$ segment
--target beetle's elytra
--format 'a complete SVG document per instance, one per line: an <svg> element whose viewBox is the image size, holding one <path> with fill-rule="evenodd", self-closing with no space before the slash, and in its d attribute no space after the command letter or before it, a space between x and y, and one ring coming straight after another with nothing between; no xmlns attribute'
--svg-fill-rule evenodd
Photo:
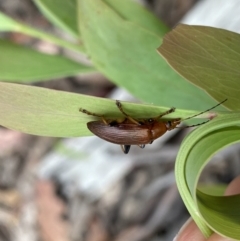
<svg viewBox="0 0 240 241"><path fill-rule="evenodd" d="M107 141L112 143L121 145L122 150L126 154L129 152L131 145L137 145L141 148L144 148L146 144L151 144L154 140L158 138L164 134L168 131L176 128L180 124L182 120L178 118L170 120L161 120L162 117L171 113L175 111L175 108L172 108L156 117L140 120L135 119L130 116L123 110L122 105L120 101L116 100L116 104L121 113L125 116L124 120L119 122L119 121L113 119L109 120L105 119L103 115L92 113L84 109L80 108L79 111L83 113L101 118L101 121L92 121L87 123L87 126L90 131L97 136ZM211 108L196 115L189 117L183 120L189 119L211 110L211 109L215 108L227 100L227 99ZM209 121L210 119L202 123L196 125L188 126L187 127L197 126L205 123Z"/></svg>

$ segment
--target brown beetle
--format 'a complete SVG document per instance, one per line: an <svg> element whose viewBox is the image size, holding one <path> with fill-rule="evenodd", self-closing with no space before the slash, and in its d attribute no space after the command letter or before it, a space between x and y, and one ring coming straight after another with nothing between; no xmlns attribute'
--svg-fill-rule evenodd
<svg viewBox="0 0 240 241"><path fill-rule="evenodd" d="M102 119L102 121L92 121L87 123L87 126L90 131L97 136L107 141L112 143L121 145L122 150L126 154L129 152L131 145L137 145L141 148L145 148L145 144L151 144L154 140L158 138L164 134L168 131L176 128L180 124L182 120L178 118L171 120L161 120L162 117L171 113L175 111L175 108L172 108L156 117L140 120L135 119L125 113L120 102L121 101L116 100L116 104L121 113L125 116L124 120L120 122L116 120L106 120L103 115L92 113L84 109L80 108L79 111L86 114L98 117ZM227 99L207 110L185 119L184 120L190 119L201 114L211 110L211 109L215 108L227 100ZM203 124L207 122L213 118L210 119L197 125L187 126L183 128L197 126Z"/></svg>

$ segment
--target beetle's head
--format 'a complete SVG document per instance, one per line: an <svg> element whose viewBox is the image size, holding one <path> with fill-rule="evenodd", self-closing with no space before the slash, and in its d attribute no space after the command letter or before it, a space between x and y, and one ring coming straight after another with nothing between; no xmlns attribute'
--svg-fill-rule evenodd
<svg viewBox="0 0 240 241"><path fill-rule="evenodd" d="M173 120L167 121L166 125L168 130L171 130L176 128L181 122L181 118L178 118Z"/></svg>

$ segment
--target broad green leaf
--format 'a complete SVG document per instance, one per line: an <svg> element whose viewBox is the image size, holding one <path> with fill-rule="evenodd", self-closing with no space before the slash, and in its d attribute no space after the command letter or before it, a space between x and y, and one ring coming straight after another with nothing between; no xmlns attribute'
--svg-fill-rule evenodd
<svg viewBox="0 0 240 241"><path fill-rule="evenodd" d="M47 55L25 47L11 43L11 42L0 39L0 80L5 81L24 82L39 81L68 76L72 76L80 73L84 73L88 72L93 71L93 69L73 61L61 56Z"/></svg>
<svg viewBox="0 0 240 241"><path fill-rule="evenodd" d="M21 131L26 133L45 136L66 137L92 135L87 128L86 123L97 118L79 112L80 107L96 113L103 115L108 119L115 119L123 116L122 115L116 106L115 101L107 99L94 97L83 95L64 92L37 87L6 83L0 83L0 125L4 126L8 128ZM132 103L122 102L124 110L133 117L138 118L145 118L154 117L164 112L170 108L166 107L160 107L149 105L143 105ZM167 118L186 117L197 113L196 111L182 110L176 110L176 112L167 116ZM223 114L219 113L220 117Z"/></svg>
<svg viewBox="0 0 240 241"><path fill-rule="evenodd" d="M60 0L33 0L42 12L49 20L51 22L58 27L69 33L75 37L77 38L79 37L79 33L77 23L77 10L76 6L77 4L76 0L58 1Z"/></svg>
<svg viewBox="0 0 240 241"><path fill-rule="evenodd" d="M218 101L228 98L226 105L229 108L233 110L240 110L239 92L240 86L240 35L226 30L202 26L190 26L181 24L179 25L165 37L162 45L160 46L159 51L162 55L174 69L189 81L203 89Z"/></svg>
<svg viewBox="0 0 240 241"><path fill-rule="evenodd" d="M81 43L72 43L59 38L36 29L26 25L20 23L12 19L1 12L0 13L0 31L11 31L18 32L47 41L62 47L67 48L74 51L79 52L84 54L85 50Z"/></svg>
<svg viewBox="0 0 240 241"><path fill-rule="evenodd" d="M161 36L161 37L169 31L169 28L164 24L155 16L149 11L144 7L139 4L133 0L104 0L105 4L106 3L114 10L123 18L129 21L136 23L154 33L157 35Z"/></svg>
<svg viewBox="0 0 240 241"><path fill-rule="evenodd" d="M179 108L194 109L204 110L216 103L213 99L204 92L186 81L174 72L162 58L157 54L156 49L160 44L162 39L154 33L147 30L135 23L122 19L120 16L101 0L90 1L84 0L78 0L79 6L80 18L79 22L82 38L86 47L89 56L96 67L110 79L120 86L125 88L134 95L145 102L157 104L165 106L174 106L178 105Z"/></svg>
<svg viewBox="0 0 240 241"><path fill-rule="evenodd" d="M196 189L199 177L202 170L206 164L215 153L222 148L234 143L240 142L240 129L239 125L240 113L238 112L234 113L229 112L196 129L185 138L181 146L177 157L175 169L176 180L179 191L185 204L194 220L204 235L208 237L214 232L226 237L240 240L240 231L239 227L240 221L240 195L228 196L222 196L204 193Z"/></svg>

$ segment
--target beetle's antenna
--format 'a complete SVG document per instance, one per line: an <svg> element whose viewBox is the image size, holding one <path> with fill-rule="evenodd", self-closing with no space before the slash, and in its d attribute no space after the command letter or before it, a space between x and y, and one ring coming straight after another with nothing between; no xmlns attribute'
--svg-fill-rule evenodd
<svg viewBox="0 0 240 241"><path fill-rule="evenodd" d="M215 108L223 103L227 101L227 99L224 100L216 105L206 110L192 116L186 118L180 121L182 121L187 120L200 115L209 111ZM208 121L201 123L199 124L203 124L209 121L208 119ZM199 125L198 123L197 125ZM196 126L195 124L194 126Z"/></svg>
<svg viewBox="0 0 240 241"><path fill-rule="evenodd" d="M205 111L199 113L190 117L186 118L182 120L181 121L181 122L185 120L190 119L194 117L198 116L215 108L220 105L226 101L228 100L226 99L224 100L211 108L210 108ZM208 121L201 122L201 123L188 126L180 127L175 127L178 128L183 129L193 127L202 125L208 122L216 116L212 116L212 117L207 120Z"/></svg>
<svg viewBox="0 0 240 241"><path fill-rule="evenodd" d="M210 119L204 122L199 123L194 125L186 126L182 127L182 129L193 127L202 125L210 121L212 119ZM180 128L181 128L181 127L180 126Z"/></svg>

